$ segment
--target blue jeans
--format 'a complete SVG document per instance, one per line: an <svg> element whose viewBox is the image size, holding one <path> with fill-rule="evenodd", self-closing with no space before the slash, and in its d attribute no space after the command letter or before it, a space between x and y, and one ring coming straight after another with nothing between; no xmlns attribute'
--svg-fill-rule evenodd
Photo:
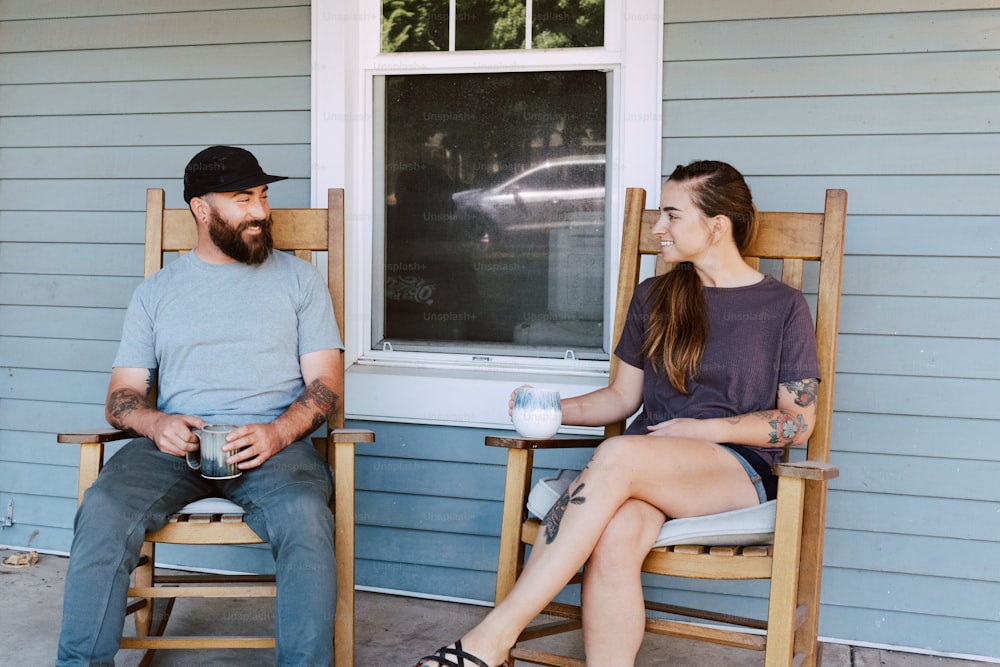
<svg viewBox="0 0 1000 667"><path fill-rule="evenodd" d="M276 618L277 665L324 666L332 664L333 628L336 594L336 576L333 541L333 518L328 506L333 486L327 464L308 442L295 442L261 465L232 480L205 480L187 467L184 459L159 451L150 439L138 438L125 445L104 467L96 482L87 490L75 520L74 537L65 581L63 616L57 665L112 665L122 637L130 574L138 562L144 534L164 526L169 516L189 502L207 496L226 497L244 508L246 524L272 547L277 577Z"/></svg>

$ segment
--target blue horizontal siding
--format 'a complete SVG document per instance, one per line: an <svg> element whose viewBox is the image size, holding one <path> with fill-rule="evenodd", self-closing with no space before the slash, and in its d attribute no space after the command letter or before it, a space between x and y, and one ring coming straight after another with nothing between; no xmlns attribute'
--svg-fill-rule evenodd
<svg viewBox="0 0 1000 667"><path fill-rule="evenodd" d="M816 210L826 187L848 190L848 219L836 385L832 462L841 468L829 495L820 634L999 658L996 560L1000 536L996 486L1000 454L995 444L1000 401L1000 367L996 363L1000 306L997 218L996 110L1000 92L995 74L1000 13L994 3L868 3L864 8L803 3L705 3L683 0L666 4L663 171L697 157L729 160L746 174L761 210Z"/></svg>
<svg viewBox="0 0 1000 667"><path fill-rule="evenodd" d="M929 2L911 3L916 12L879 1L856 7L681 0L665 4L663 173L692 158L728 158L746 173L761 209L816 210L827 187L850 191L833 458L842 475L831 484L821 635L1000 658L996 608L998 542L996 433L1000 392L996 358L1000 309L996 111L1000 94L995 69L1000 12L979 0L944 8ZM293 177L271 191L274 206L308 206L311 168L309 4L284 0L135 0L124 13L114 3L6 1L0 14L0 146L0 451L0 507L14 500L15 523L3 540L60 550L69 549L76 482L76 447L54 443L54 432L103 425L103 394L124 308L141 274L142 214L146 187L164 187L170 206L181 206L179 175L188 157L207 143L235 143L252 147L269 170ZM484 429L365 422L379 442L358 449L358 584L480 600L492 600L505 452L483 447ZM765 584L646 580L650 596L764 615ZM272 567L267 547L227 549L222 557L203 549L161 550L162 561L258 572ZM587 452L544 452L536 456L536 477L560 467L582 468Z"/></svg>
<svg viewBox="0 0 1000 667"><path fill-rule="evenodd" d="M819 106L814 98L806 96L745 96L720 105L715 98L697 99L671 99L664 102L663 115L669 124L671 137L731 136L738 137L773 136L808 136L820 132L825 135L874 135L980 133L995 131L995 110L1000 102L1000 94L991 91L938 93L896 94L887 95L880 90L868 94L844 93L837 95L825 94Z"/></svg>
<svg viewBox="0 0 1000 667"><path fill-rule="evenodd" d="M181 178L186 161L204 146L219 143L243 145L254 151L269 171L292 177L270 190L274 207L302 207L310 205L311 6L308 2L283 0L235 2L231 0L136 0L127 6L84 0L68 4L10 0L0 11L0 189L0 377L0 506L14 502L14 526L3 531L3 542L64 551L69 550L76 499L78 446L56 444L55 433L104 426L103 400L125 309L141 275L146 188L165 188L168 207L183 207ZM158 551L161 562L244 571L266 571L274 567L268 547L170 548Z"/></svg>

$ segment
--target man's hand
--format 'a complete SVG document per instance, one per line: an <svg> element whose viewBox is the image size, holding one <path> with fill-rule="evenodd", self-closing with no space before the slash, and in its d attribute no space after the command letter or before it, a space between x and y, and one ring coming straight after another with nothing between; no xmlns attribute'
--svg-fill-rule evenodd
<svg viewBox="0 0 1000 667"><path fill-rule="evenodd" d="M239 427L226 436L227 443L222 449L231 454L227 459L227 463L234 464L241 470L251 469L259 466L290 443L286 442L279 430L274 423L269 424L255 423Z"/></svg>
<svg viewBox="0 0 1000 667"><path fill-rule="evenodd" d="M178 456L183 456L187 453L198 449L198 438L191 429L203 427L205 421L198 417L186 415L172 415L161 412L159 417L152 420L150 431L147 435L155 444L158 449L166 453Z"/></svg>

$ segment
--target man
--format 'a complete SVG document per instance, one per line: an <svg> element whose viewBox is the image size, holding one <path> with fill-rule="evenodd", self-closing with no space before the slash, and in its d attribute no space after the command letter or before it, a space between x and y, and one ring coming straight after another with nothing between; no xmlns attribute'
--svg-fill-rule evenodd
<svg viewBox="0 0 1000 667"><path fill-rule="evenodd" d="M265 174L254 155L240 148L215 146L199 152L186 166L184 195L197 223L197 247L139 285L130 303L108 389L106 416L111 425L137 434L107 464L78 509L66 585L57 665L112 665L121 639L129 575L136 565L145 532L163 527L169 515L193 499L221 495L244 507L246 523L271 546L277 571L276 631L278 665L329 665L332 661L335 573L332 516L328 507L333 485L327 465L305 439L329 418L342 394L342 345L325 281L311 264L272 249L268 184L286 178ZM188 468L184 456L199 445L193 430L207 423L236 424L225 448L243 474L229 480L207 480ZM159 386L156 406L147 399L154 378Z"/></svg>

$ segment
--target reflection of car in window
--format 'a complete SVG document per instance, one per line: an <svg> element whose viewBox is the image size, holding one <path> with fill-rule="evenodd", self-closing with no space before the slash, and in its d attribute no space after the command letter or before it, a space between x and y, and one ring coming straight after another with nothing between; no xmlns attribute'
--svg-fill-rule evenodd
<svg viewBox="0 0 1000 667"><path fill-rule="evenodd" d="M605 155L579 155L545 161L495 186L458 192L454 194L456 220L459 225L468 225L469 232L476 234L481 241L494 245L499 241L532 245L544 242L551 230L585 224L602 226L605 203Z"/></svg>

